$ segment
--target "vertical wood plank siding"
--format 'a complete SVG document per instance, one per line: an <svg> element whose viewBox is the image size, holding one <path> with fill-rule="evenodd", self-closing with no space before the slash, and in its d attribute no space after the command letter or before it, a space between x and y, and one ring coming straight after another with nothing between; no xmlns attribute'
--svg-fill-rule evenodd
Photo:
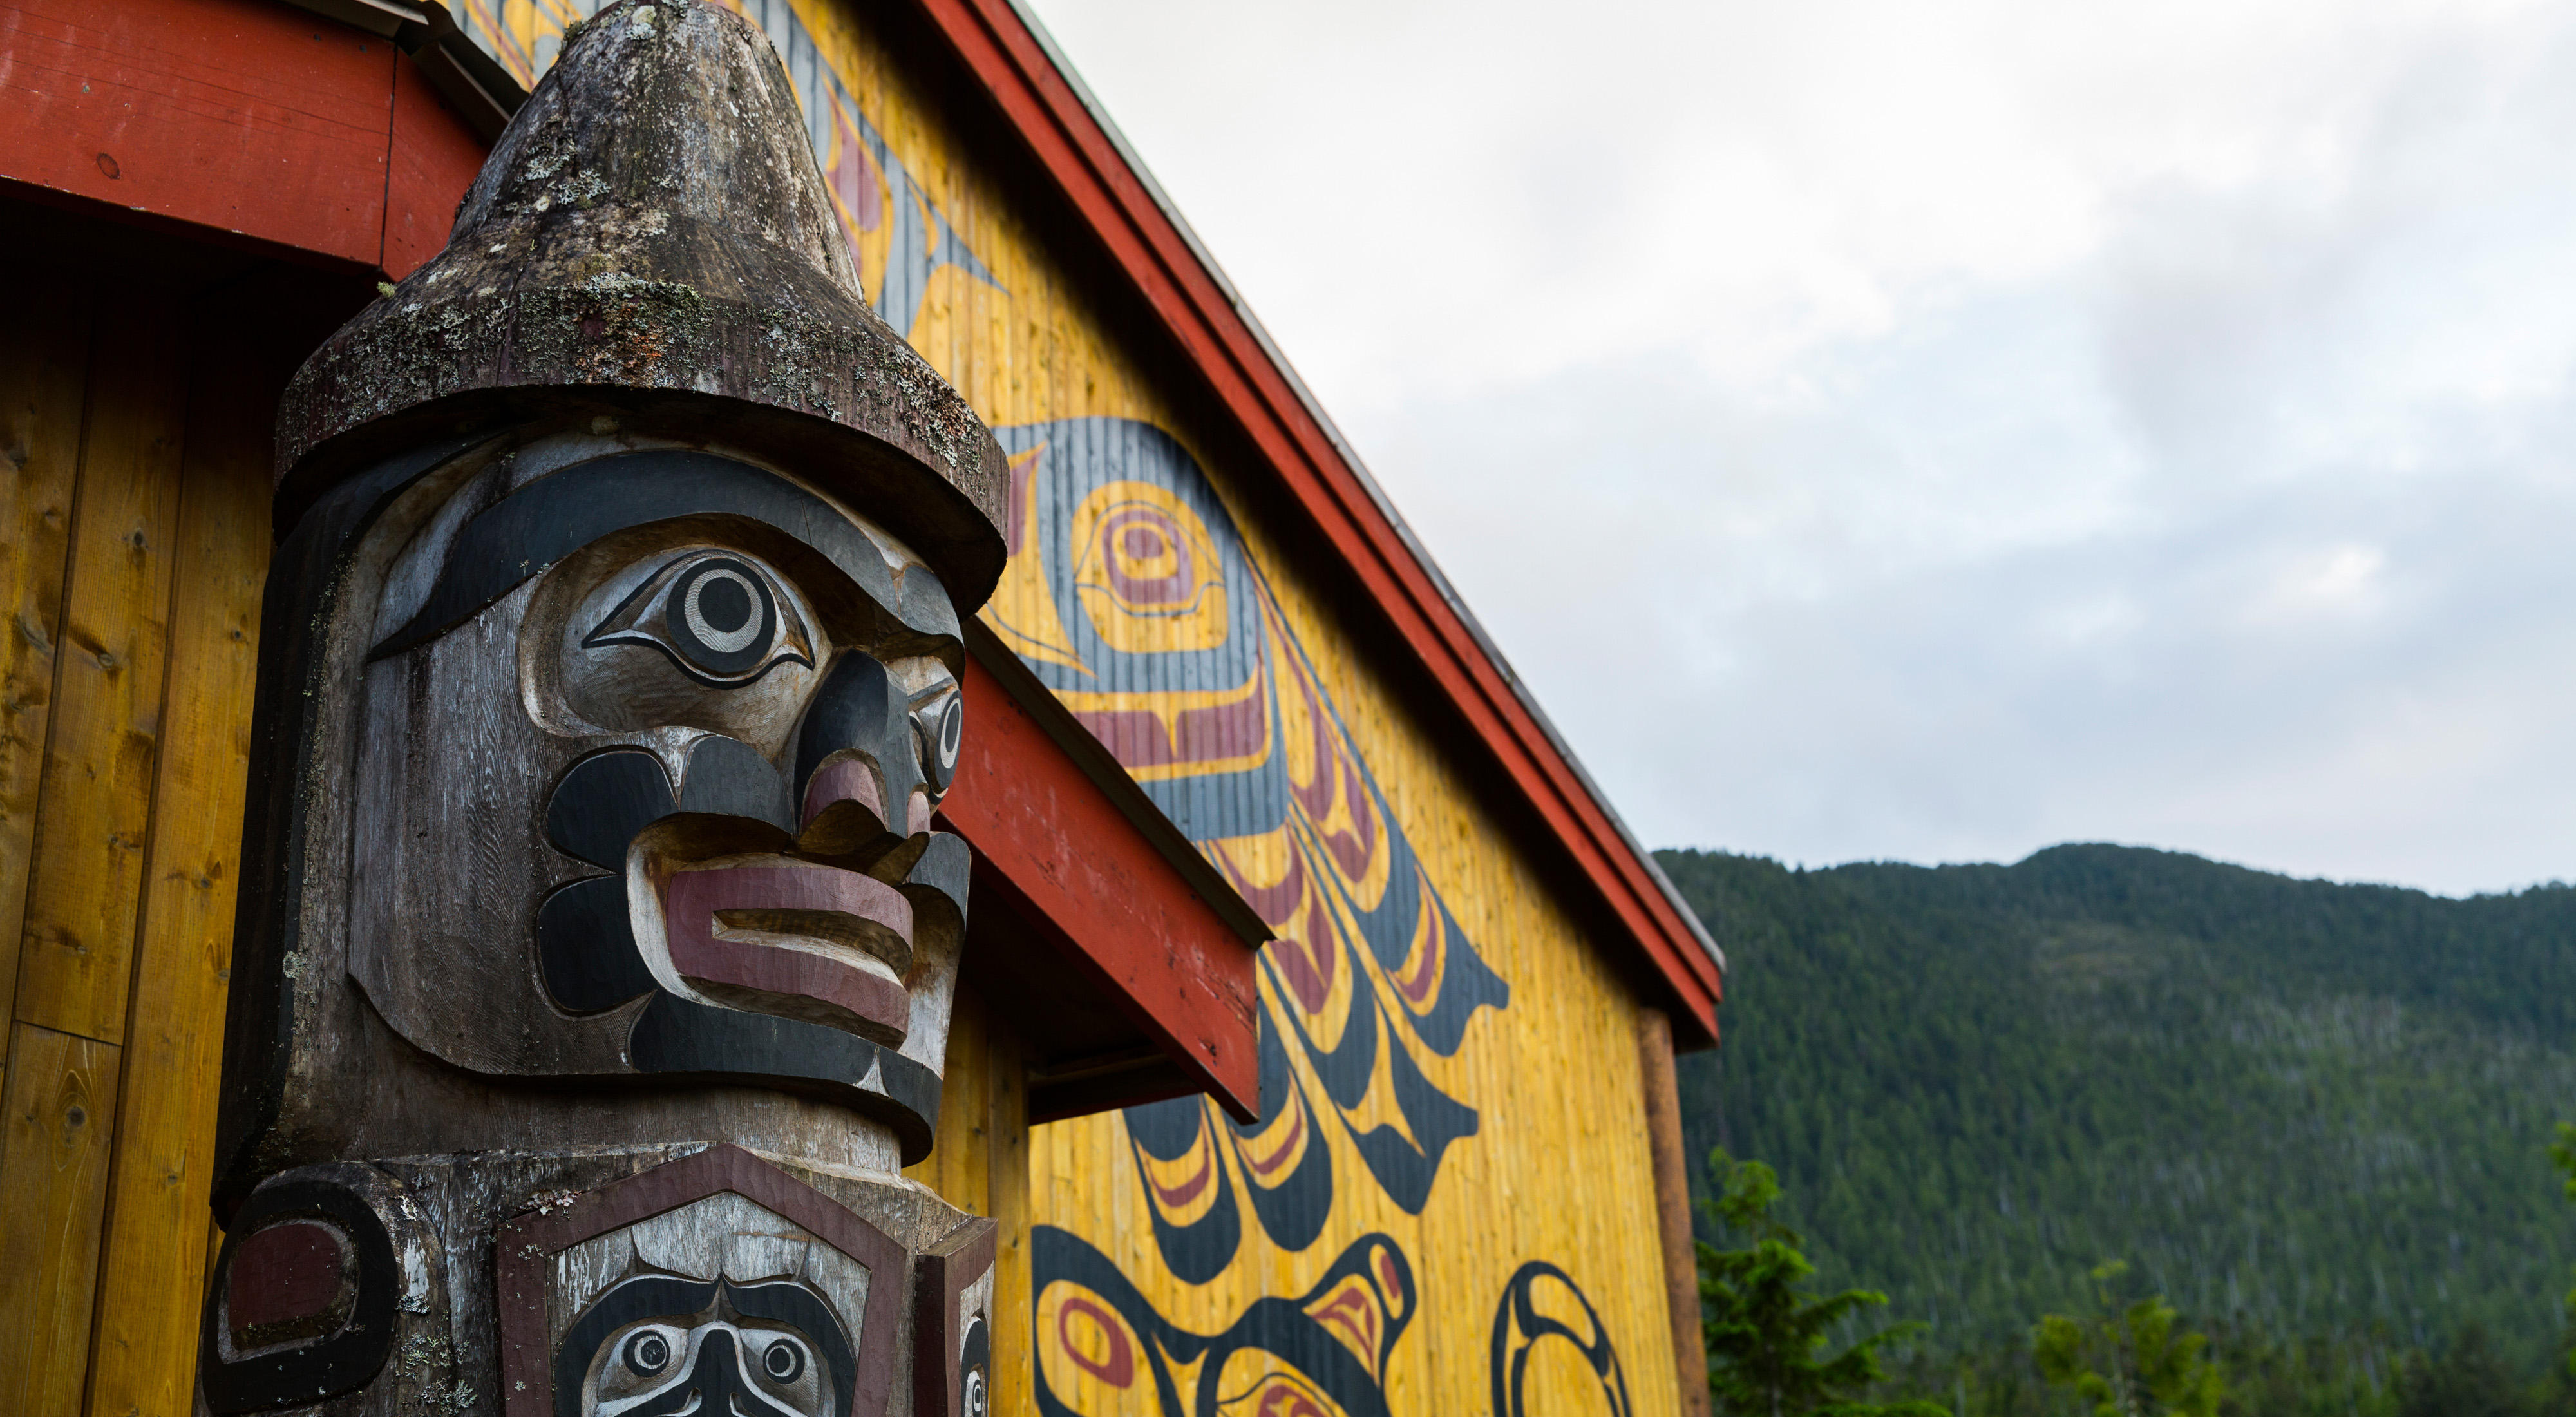
<svg viewBox="0 0 2576 1417"><path fill-rule="evenodd" d="M7 461L0 578L13 602L0 679L0 911L20 925L0 966L10 1025L0 1149L0 1412L183 1415L189 1408L209 1221L207 1197L260 591L269 548L267 451L277 372L192 323L186 298L142 287L91 300L96 283L61 273L0 318L0 394Z"/></svg>
<svg viewBox="0 0 2576 1417"><path fill-rule="evenodd" d="M904 307L906 232L892 220L850 222L866 287L910 340L1000 430L1015 457L1038 438L1075 439L1070 420L1134 420L1167 435L1204 474L1277 609L1277 646L1302 645L1331 725L1383 796L1385 824L1407 838L1425 880L1508 991L1508 1006L1477 1011L1450 1053L1407 1036L1402 1003L1382 991L1373 1079L1347 1111L1329 1101L1294 1032L1303 1016L1273 968L1262 973L1267 1029L1288 1055L1287 1075L1262 1079L1312 1099L1307 1144L1330 1155L1329 1210L1314 1234L1280 1239L1242 1202L1286 1125L1238 1141L1221 1117L1206 1113L1213 1179L1246 1206L1231 1258L1212 1274L1182 1274L1158 1234L1199 1212L1158 1211L1157 1186L1185 1192L1193 1180L1146 1175L1137 1129L1116 1113L1031 1130L1029 1238L1105 1257L1132 1297L1060 1272L1034 1274L1031 1369L999 1368L995 1412L1084 1414L1186 1412L1211 1389L1249 1409L1326 1378L1287 1354L1347 1351L1371 1322L1404 1330L1320 1409L1365 1410L1377 1394L1397 1416L1601 1410L1613 1382L1639 1417L1683 1411L1637 1035L1644 1000L1617 959L1635 945L1595 938L1514 828L1492 814L1491 767L1401 689L1348 586L1319 568L1309 531L1280 513L1223 412L1115 294L1083 279L1091 258L1061 232L1058 206L1018 185L1029 168L984 146L980 95L940 89L935 66L872 25L870 8L821 0L745 0L778 42L810 108L837 124L869 123L952 254L918 277L918 306ZM1447 1150L1421 1202L1404 1201L1377 1182L1361 1151L1414 1124L1394 1100L1396 1052L1436 1090L1474 1110L1474 1127ZM1561 1338L1530 1345L1524 1389L1495 1406L1497 1316L1517 1292L1557 1319L1592 1308L1602 1372ZM1301 1330L1279 1308L1337 1321L1364 1308L1329 1276L1381 1240L1409 1267L1410 1292L1371 1321ZM1267 1326L1264 1344L1204 1362L1175 1353L1177 1393L1158 1393L1148 1373L1157 1339L1113 1330L1109 1311L1212 1339L1248 1321ZM1089 554L1087 547L1015 548L1014 571L986 615L1028 627L1057 605L1066 620L1088 612L1017 578L1035 555ZM1109 688L1182 698L1231 686L1185 677L1175 654L1169 679ZM865 137L821 143L847 173L879 181L851 152ZM1218 855L1274 849L1247 837L1203 846ZM1279 733L1291 758L1307 751L1293 722Z"/></svg>
<svg viewBox="0 0 2576 1417"><path fill-rule="evenodd" d="M117 1047L17 1021L11 1030L0 1156L0 1213L12 1218L0 1237L0 1405L17 1414L68 1413L77 1410L86 1371L120 1061Z"/></svg>
<svg viewBox="0 0 2576 1417"><path fill-rule="evenodd" d="M1206 1111L1195 1191L1146 1176L1139 1123L1117 1114L1028 1128L1021 1060L972 999L962 999L943 1099L942 1145L914 1176L1003 1224L998 1309L1022 1317L996 1333L994 1411L1107 1413L1163 1410L1149 1365L1255 1322L1271 1326L1211 1365L1180 1358L1182 1380L1264 1408L1300 1398L1293 1354L1336 1365L1342 1394L1396 1414L1527 1413L1611 1406L1651 1417L1682 1411L1638 1035L1645 998L1529 853L1529 834L1493 815L1493 766L1398 689L1379 620L1353 605L1354 584L1315 565L1315 529L1296 520L1261 452L1130 287L1100 283L1101 258L971 78L945 72L919 16L831 0L727 0L770 32L802 96L871 296L883 314L1030 460L1074 420L1145 428L1180 451L1236 553L1258 570L1262 624L1279 721L1317 729L1267 748L1303 765L1345 754L1355 785L1312 811L1402 834L1406 865L1498 982L1438 1044L1415 1031L1392 966L1340 954L1337 998L1368 997L1371 1064L1357 1091L1327 1099L1306 1029L1340 1028L1263 970L1264 1027L1287 1053L1272 1080L1303 1109L1249 1140ZM257 585L267 553L264 425L276 385L231 390L217 359L188 360L184 317L114 283L37 281L1 318L0 595L0 914L21 927L0 946L0 1015L9 1025L0 1136L0 1412L182 1413L206 1250L206 1119L216 1081ZM311 83L356 74L374 86L324 176L358 174L363 203L318 202L320 225L272 239L404 270L441 236L439 203L384 195L464 174L466 150L444 137L409 145L385 126L439 113L403 91L400 61L354 47ZM1330 1159L1312 1232L1274 1231L1248 1200L1213 1272L1180 1274L1162 1206L1253 1197L1256 1171L1298 1145ZM457 19L534 77L578 1L455 0ZM1414 1195L1373 1170L1415 1124L1406 1087L1462 1109ZM1310 842L1265 828L1195 834L1209 853L1259 870L1325 862ZM79 160L49 185L88 192L97 113L65 91L30 109ZM64 0L0 0L0 33L63 44L89 12ZM167 189L155 212L205 222L251 185L221 172ZM1356 903L1319 888L1297 928L1340 950ZM1171 703L1230 690L1174 670L1133 697ZM323 22L249 0L214 6L305 37ZM1318 239L1369 240L1365 213L1318 212ZM115 31L205 9L150 0ZM1048 589L1036 573L1002 597L1034 615ZM1539 1313L1579 1337L1517 1329L1512 1312ZM1041 1267L1044 1247L1094 1267Z"/></svg>
<svg viewBox="0 0 2576 1417"><path fill-rule="evenodd" d="M56 657L53 715L42 780L20 957L16 1017L52 1029L113 1044L123 1041L160 725L185 402L183 330L121 300L99 312L63 627Z"/></svg>
<svg viewBox="0 0 2576 1417"><path fill-rule="evenodd" d="M54 648L60 637L61 601L86 386L90 286L85 282L33 281L18 299L0 303L0 398L6 399L5 453L13 468L0 487L9 504L0 510L0 581L11 622L0 633L0 920L10 927L0 950L0 1018L13 1018L20 940L53 685Z"/></svg>
<svg viewBox="0 0 2576 1417"><path fill-rule="evenodd" d="M268 427L272 395L258 371L222 351L200 350L191 380L163 735L144 879L143 928L128 1026L89 1412L101 1417L188 1410L206 1254L185 1241L204 1234L226 995L262 593L269 544Z"/></svg>
<svg viewBox="0 0 2576 1417"><path fill-rule="evenodd" d="M869 297L1001 435L1015 465L1012 568L983 619L1033 667L1062 666L1068 706L1140 727L1131 769L1167 784L1186 774L1183 717L1248 683L1276 685L1273 745L1295 777L1328 752L1346 754L1369 865L1307 895L1262 971L1263 1027L1284 1054L1262 1089L1302 1099L1276 1122L1242 1134L1214 1112L1094 1116L1032 1129L1026 1237L1033 1371L997 1364L997 1413L1183 1414L1212 1394L1230 1409L1384 1411L1403 1416L1617 1409L1654 1417L1683 1411L1638 1042L1640 944L1690 980L1694 1013L1715 995L1715 968L1682 933L1637 920L1661 898L1606 828L1565 837L1609 844L1633 909L1608 926L1492 807L1517 795L1548 820L1599 812L1570 780L1514 784L1447 715L1426 715L1390 662L1421 648L1402 627L1443 613L1335 537L1375 513L1352 506L1332 525L1302 521L1296 492L1319 437L1286 448L1237 416L1227 381L1277 380L1264 355L1192 341L1229 293L1169 280L1178 240L1130 261L1133 225L1108 229L1050 156L1062 134L1035 122L974 60L953 16L993 18L999 3L882 6L839 0L722 0L764 26L799 91ZM1106 542L1040 541L1095 493L1210 531L1192 556L1234 543L1261 583L1226 588L1261 602L1262 680L1218 679L1186 653L1128 655L1131 678L1093 681L1077 623L1115 594ZM1402 834L1412 869L1502 987L1435 1045L1351 925L1361 894L1385 890L1388 856L1374 832ZM1318 840L1357 821L1328 774L1322 795L1285 829L1216 800L1192 838L1287 895L1335 870ZM559 47L560 15L499 0L458 0L458 21L524 79L534 80ZM1275 1229L1246 1198L1286 1194L1282 1157L1319 1151L1331 1166ZM1519 712L1488 666L1475 684L1442 676L1472 728ZM1345 1066L1329 1098L1316 1058L1339 1042L1346 1016L1373 1030L1365 1072ZM1317 199L1316 240L1369 241L1368 216ZM1078 155L1130 214L1153 206L1131 172ZM1397 1156L1426 1116L1447 1127L1426 1166ZM949 1087L968 1090L973 1060L952 1053ZM1288 997L1284 969L1304 966L1309 1000ZM979 1192L992 1199L1006 1158L989 1156ZM1041 74L1050 113L1075 101ZM1292 961L1289 934L1312 935L1316 953ZM1211 766L1205 802L1236 791ZM1076 489L1047 512L1039 486Z"/></svg>

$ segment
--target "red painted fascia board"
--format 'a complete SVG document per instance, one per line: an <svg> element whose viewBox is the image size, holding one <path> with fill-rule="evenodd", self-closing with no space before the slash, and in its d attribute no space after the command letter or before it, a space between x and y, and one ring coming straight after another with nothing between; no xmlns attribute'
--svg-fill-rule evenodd
<svg viewBox="0 0 2576 1417"><path fill-rule="evenodd" d="M1582 871L1675 993L1687 1027L1713 1042L1722 983L1716 961L1545 728L1515 692L1512 683L1322 427L1247 319L1008 0L919 0L925 11L1021 135L1272 466Z"/></svg>
<svg viewBox="0 0 2576 1417"><path fill-rule="evenodd" d="M385 198L381 267L387 279L400 282L444 249L460 204L484 164L489 145L443 100L410 55L397 56L392 99L393 124Z"/></svg>
<svg viewBox="0 0 2576 1417"><path fill-rule="evenodd" d="M0 0L0 175L122 207L371 266L379 264L396 47L392 43L261 0Z"/></svg>
<svg viewBox="0 0 2576 1417"><path fill-rule="evenodd" d="M439 99L395 42L268 0L0 0L0 181L222 246L401 277L442 246L458 200L479 169L485 147Z"/></svg>
<svg viewBox="0 0 2576 1417"><path fill-rule="evenodd" d="M1230 891L1213 902L1193 885L1172 854L1179 834L1163 824L1172 841L1158 841L1118 799L1114 787L1142 796L1112 762L1115 783L1106 783L1068 752L1040 715L1055 707L1052 699L1024 704L978 656L969 656L963 680L966 720L959 764L939 817L975 850L975 897L995 887L1061 951L1105 986L1127 1017L1154 1039L1164 1054L1245 1123L1258 1116L1256 944L1235 916L1250 913Z"/></svg>

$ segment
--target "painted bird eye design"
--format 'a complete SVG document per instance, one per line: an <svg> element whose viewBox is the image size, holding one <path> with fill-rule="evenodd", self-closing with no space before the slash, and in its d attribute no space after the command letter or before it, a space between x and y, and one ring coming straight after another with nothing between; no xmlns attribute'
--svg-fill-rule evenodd
<svg viewBox="0 0 2576 1417"><path fill-rule="evenodd" d="M678 558L654 573L582 640L583 647L638 643L656 648L687 676L711 687L730 688L748 685L782 664L813 665L812 641L792 603L768 570L747 558L721 553L698 553Z"/></svg>
<svg viewBox="0 0 2576 1417"><path fill-rule="evenodd" d="M647 1376L657 1374L668 1366L671 1356L670 1344L666 1337L658 1332L647 1330L634 1336L627 1345L625 1359L627 1366L638 1375Z"/></svg>
<svg viewBox="0 0 2576 1417"><path fill-rule="evenodd" d="M802 1347L791 1340L782 1338L771 1342L762 1356L762 1370L773 1381L784 1384L794 1382L802 1373L807 1361Z"/></svg>

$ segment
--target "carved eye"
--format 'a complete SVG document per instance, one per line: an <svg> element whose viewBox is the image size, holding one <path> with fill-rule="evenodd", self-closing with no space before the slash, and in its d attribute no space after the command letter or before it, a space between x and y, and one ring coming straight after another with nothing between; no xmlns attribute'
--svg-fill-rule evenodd
<svg viewBox="0 0 2576 1417"><path fill-rule="evenodd" d="M922 774L934 793L944 793L948 788L957 764L962 737L963 696L952 687L915 706L911 715Z"/></svg>
<svg viewBox="0 0 2576 1417"><path fill-rule="evenodd" d="M649 1376L659 1373L667 1366L671 1358L670 1344L664 1335L656 1331L646 1330L635 1335L627 1344L625 1358L626 1365L638 1375Z"/></svg>
<svg viewBox="0 0 2576 1417"><path fill-rule="evenodd" d="M773 1381L784 1384L792 1382L803 1373L806 1360L803 1348L792 1340L782 1338L772 1342L762 1356L762 1370Z"/></svg>
<svg viewBox="0 0 2576 1417"><path fill-rule="evenodd" d="M659 649L692 678L715 687L737 687L753 682L781 664L813 664L809 635L768 571L745 558L719 553L699 553L679 558L652 575L581 642L586 647L639 643Z"/></svg>
<svg viewBox="0 0 2576 1417"><path fill-rule="evenodd" d="M983 1369L977 1368L968 1372L963 1385L963 1410L967 1417L987 1417L986 1398L986 1381Z"/></svg>

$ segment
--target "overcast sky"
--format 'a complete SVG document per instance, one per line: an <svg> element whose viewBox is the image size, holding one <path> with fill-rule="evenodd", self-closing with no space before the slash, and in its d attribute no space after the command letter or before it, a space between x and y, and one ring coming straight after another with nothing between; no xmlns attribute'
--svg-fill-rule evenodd
<svg viewBox="0 0 2576 1417"><path fill-rule="evenodd" d="M1809 862L2009 860L2066 839L2147 843L2308 875L2474 892L2576 874L2576 6L2467 0L2253 0L1532 4L1516 0L1035 0L1040 15L1642 838Z"/></svg>

